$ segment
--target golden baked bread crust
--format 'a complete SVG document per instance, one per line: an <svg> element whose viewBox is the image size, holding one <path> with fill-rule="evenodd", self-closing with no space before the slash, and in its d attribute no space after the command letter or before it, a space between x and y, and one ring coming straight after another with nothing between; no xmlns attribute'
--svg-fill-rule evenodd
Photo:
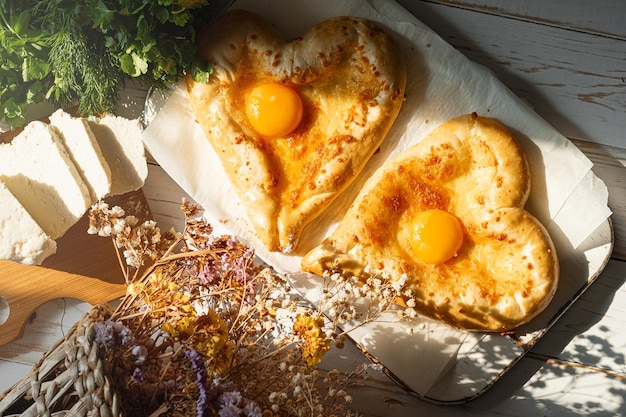
<svg viewBox="0 0 626 417"><path fill-rule="evenodd" d="M472 115L466 115L447 122L437 128L426 138L387 163L372 176L333 233L302 259L303 270L322 275L326 270L361 276L368 274L386 274L395 280L406 273L408 288L413 289L417 312L461 328L488 331L509 330L529 321L545 308L556 291L559 272L558 260L552 241L542 225L523 208L530 190L530 175L524 152L505 128L493 120ZM456 215L463 225L464 241L456 257L439 264L429 264L412 257L410 223L414 212L434 208L441 209Z"/></svg>
<svg viewBox="0 0 626 417"><path fill-rule="evenodd" d="M317 24L301 38L287 43L270 23L246 11L232 11L211 23L198 35L199 54L212 63L214 69L208 84L197 83L187 76L187 87L194 114L220 158L223 166L242 201L252 225L269 250L289 252L294 250L302 228L322 211L352 181L381 143L399 112L404 96L406 69L396 44L388 33L368 20L350 17L333 18ZM245 94L254 84L274 81L294 87L304 101L304 115L301 125L286 138L266 139L256 133L247 119L245 111Z"/></svg>

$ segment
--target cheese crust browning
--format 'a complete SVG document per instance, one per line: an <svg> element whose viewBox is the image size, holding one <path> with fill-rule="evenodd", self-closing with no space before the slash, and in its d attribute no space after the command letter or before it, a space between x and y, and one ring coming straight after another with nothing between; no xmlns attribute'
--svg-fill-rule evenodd
<svg viewBox="0 0 626 417"><path fill-rule="evenodd" d="M303 270L322 275L326 270L363 277L367 274L386 275L396 280L406 273L408 289L412 290L417 312L460 328L485 331L505 331L526 323L542 311L554 296L559 276L559 266L556 251L548 234L539 221L523 208L530 192L530 173L524 153L507 129L493 120L472 115L466 115L447 122L435 129L428 137L388 162L372 176L334 232L302 259ZM410 227L414 212L437 208L453 214L462 222L464 236L462 245L454 258L439 264L431 264L420 261L410 252L412 235Z"/></svg>
<svg viewBox="0 0 626 417"><path fill-rule="evenodd" d="M208 24L198 37L199 54L213 64L213 72L207 84L195 82L187 76L187 87L194 114L216 152L243 204L253 227L269 251L294 252L302 228L327 207L353 180L379 146L396 118L403 100L406 81L406 69L397 45L388 33L368 20L350 17L333 18L317 24L301 38L288 43L269 22L249 12L233 10ZM277 82L295 89L302 99L304 108L303 119L297 129L284 137L268 139L257 134L246 117L245 96L255 84Z"/></svg>

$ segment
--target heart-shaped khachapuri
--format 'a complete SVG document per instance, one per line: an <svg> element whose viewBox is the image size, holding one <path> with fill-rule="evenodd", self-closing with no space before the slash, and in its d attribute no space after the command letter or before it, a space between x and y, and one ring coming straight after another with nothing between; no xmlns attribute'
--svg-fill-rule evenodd
<svg viewBox="0 0 626 417"><path fill-rule="evenodd" d="M378 275L397 281L406 280L406 304L420 313L461 328L488 331L509 330L529 321L543 310L553 297L558 283L559 266L555 249L549 235L539 221L523 208L530 191L530 174L525 154L506 128L496 121L473 114L453 119L439 126L423 140L385 163L367 182L334 232L302 259L303 269L312 273L338 272L359 277Z"/></svg>
<svg viewBox="0 0 626 417"><path fill-rule="evenodd" d="M322 22L311 28L303 37L287 42L269 22L250 12L232 11L209 23L198 36L198 53L212 64L213 70L208 83L198 83L187 77L187 87L194 114L216 152L240 199L257 234L270 251L294 252L303 227L324 210L353 180L380 145L397 116L404 98L406 69L397 45L387 32L371 21L352 17L337 17Z"/></svg>

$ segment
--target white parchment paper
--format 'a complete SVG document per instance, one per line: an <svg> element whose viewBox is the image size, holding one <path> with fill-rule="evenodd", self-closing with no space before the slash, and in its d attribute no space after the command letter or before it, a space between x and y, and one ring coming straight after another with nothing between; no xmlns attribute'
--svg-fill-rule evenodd
<svg viewBox="0 0 626 417"><path fill-rule="evenodd" d="M439 124L453 117L472 112L499 120L513 131L528 155L532 173L532 191L527 207L550 231L565 237L567 250L577 247L610 216L607 188L591 171L592 164L575 146L530 109L525 103L513 94L487 69L469 60L395 2L386 0L370 0L295 2L284 0L240 0L230 7L251 10L273 22L287 40L303 35L307 28L324 19L340 15L358 16L377 21L395 35L406 57L408 74L406 101L384 144L349 189L305 229L301 237L300 254L318 243L337 223L364 182L384 161L422 139ZM300 271L300 256L267 252L255 235L218 159L199 126L194 121L185 88L183 84L173 91L144 133L144 141L151 154L180 186L205 208L207 217L253 246L264 261L292 277L297 288L312 299L319 288L317 278ZM401 324L377 323L361 328L352 335L356 342L373 354L417 394L425 394L460 354L478 343L476 335L454 329L425 319L419 330L409 337Z"/></svg>

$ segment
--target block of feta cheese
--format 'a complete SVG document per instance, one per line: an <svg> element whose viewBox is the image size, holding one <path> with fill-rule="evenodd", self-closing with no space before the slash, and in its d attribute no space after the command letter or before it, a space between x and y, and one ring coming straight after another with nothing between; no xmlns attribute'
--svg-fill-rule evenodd
<svg viewBox="0 0 626 417"><path fill-rule="evenodd" d="M0 259L6 259L28 265L39 265L47 257L55 253L57 247L56 242L49 237L6 186L0 181Z"/></svg>
<svg viewBox="0 0 626 417"><path fill-rule="evenodd" d="M140 122L135 119L127 119L123 117L111 115L106 115L102 117L92 117L88 118L89 125L111 169L112 174L111 195L117 195L136 190L142 187L148 174L148 170L142 137L142 128Z"/></svg>
<svg viewBox="0 0 626 417"><path fill-rule="evenodd" d="M91 197L89 189L69 155L63 143L51 126L43 122L35 121L30 123L9 143L0 144L0 179L50 238L55 239L59 238L73 225L77 222L94 202Z"/></svg>
<svg viewBox="0 0 626 417"><path fill-rule="evenodd" d="M50 124L56 129L66 148L72 160L78 169L89 188L92 200L98 200L109 194L111 190L111 170L96 139L85 118L74 117L61 109L54 112L50 117Z"/></svg>

